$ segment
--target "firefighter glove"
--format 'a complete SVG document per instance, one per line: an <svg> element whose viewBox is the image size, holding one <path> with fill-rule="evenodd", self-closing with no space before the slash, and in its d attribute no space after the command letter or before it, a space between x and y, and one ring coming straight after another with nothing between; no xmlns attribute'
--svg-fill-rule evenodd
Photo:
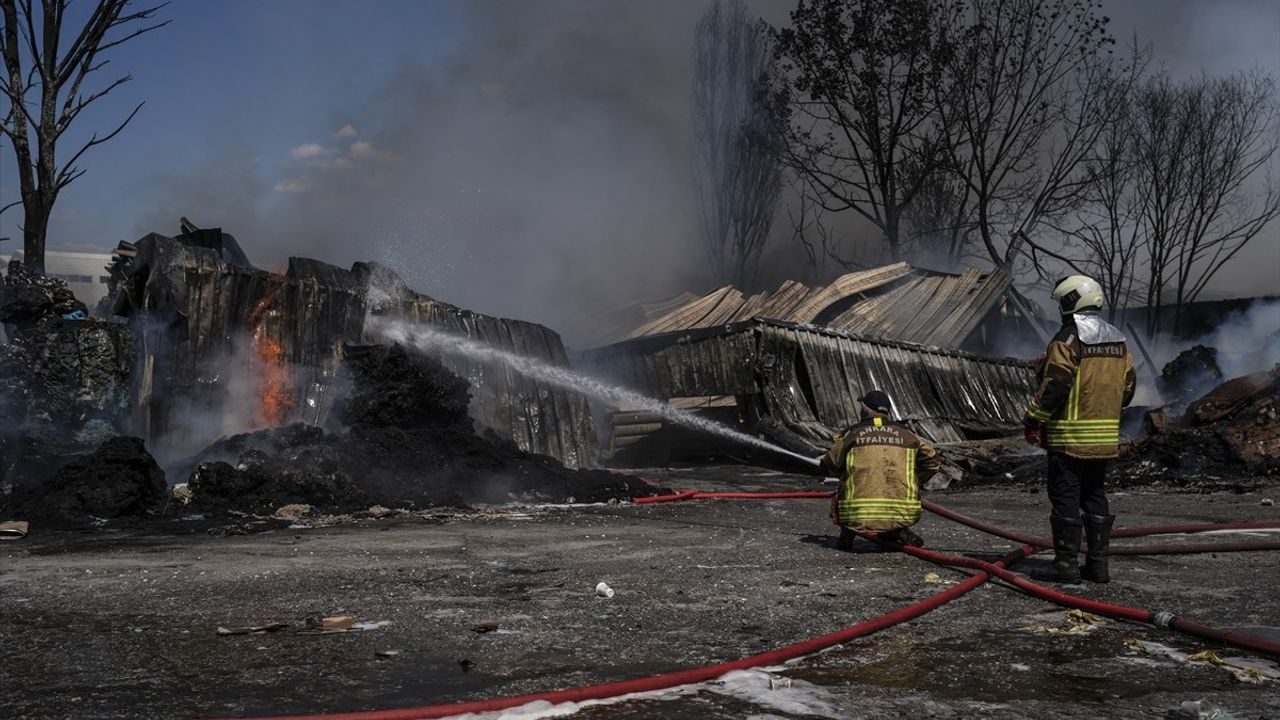
<svg viewBox="0 0 1280 720"><path fill-rule="evenodd" d="M1024 432L1024 437L1027 443L1039 446L1044 446L1046 439L1046 423L1035 419L1028 415L1023 418Z"/></svg>

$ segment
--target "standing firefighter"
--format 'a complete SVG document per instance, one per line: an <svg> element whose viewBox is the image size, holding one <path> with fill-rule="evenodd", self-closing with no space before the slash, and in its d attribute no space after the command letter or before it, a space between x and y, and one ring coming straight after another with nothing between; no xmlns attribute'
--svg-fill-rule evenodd
<svg viewBox="0 0 1280 720"><path fill-rule="evenodd" d="M1113 521L1104 487L1107 461L1118 457L1121 410L1131 402L1135 388L1135 368L1123 333L1099 317L1104 295L1097 281L1076 274L1059 281L1052 294L1062 313L1062 325L1037 367L1038 391L1024 419L1026 441L1048 449L1048 493L1052 507L1050 519L1056 556L1049 571L1037 574L1043 579L1077 584L1081 578L1098 583L1109 582L1108 549ZM1078 564L1082 525L1087 534L1088 550L1083 570Z"/></svg>
<svg viewBox="0 0 1280 720"><path fill-rule="evenodd" d="M835 438L832 448L822 460L821 469L842 479L833 501L833 520L842 528L837 547L843 550L850 550L855 532L875 532L887 541L919 546L924 542L911 528L921 517L920 487L941 468L936 451L915 434L890 419L891 401L884 392L874 390L859 398L861 422Z"/></svg>

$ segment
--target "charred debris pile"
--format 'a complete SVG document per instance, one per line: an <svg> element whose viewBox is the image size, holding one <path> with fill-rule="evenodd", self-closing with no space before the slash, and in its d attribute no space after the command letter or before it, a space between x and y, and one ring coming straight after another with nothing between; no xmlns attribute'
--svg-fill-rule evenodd
<svg viewBox="0 0 1280 720"><path fill-rule="evenodd" d="M1132 437L1121 444L1121 457L1114 463L1109 482L1116 487L1164 487L1197 491L1248 491L1280 476L1280 366L1224 381L1225 375L1218 363L1218 349L1196 344L1165 365L1155 383L1167 404L1153 408L1138 408ZM1032 484L1044 481L1044 456L1023 444L1020 438L1008 438L977 443L963 443L943 450L965 475L958 485L999 484Z"/></svg>
<svg viewBox="0 0 1280 720"><path fill-rule="evenodd" d="M361 330L321 337L311 328L299 334L325 346L332 361L325 388L326 421L305 425L295 416L277 425L220 438L204 449L177 461L154 457L149 446L156 433L156 412L139 401L153 397L163 376L169 402L182 390L173 386L181 366L165 367L167 356L156 354L157 316L177 343L208 342L210 335L177 325L191 317L182 310L201 302L177 282L184 276L181 259L200 255L201 244L151 235L144 249L151 275L142 294L129 281L128 260L138 254L137 247L111 270L120 287L149 310L120 323L91 317L61 280L31 275L15 263L0 280L0 317L6 333L0 351L0 519L29 519L37 527L74 527L204 513L270 514L285 504L308 504L321 513L350 512L376 506L410 508L514 502L582 503L624 499L660 490L633 478L598 470L568 468L561 459L522 448L507 432L516 419L476 423L477 405L486 419L507 407L539 395L539 387L515 387L509 378L487 384L478 403L460 369L395 346L359 344ZM506 321L470 315L418 296L400 301L477 327ZM299 303L318 283L310 277L296 283ZM225 277L244 281L260 271L238 266ZM201 376L190 382L197 392L210 393ZM179 501L169 486L187 483ZM169 284L153 295L160 274ZM556 395L561 411L572 403ZM305 397L286 404L305 407ZM522 327L505 334L508 342Z"/></svg>
<svg viewBox="0 0 1280 720"><path fill-rule="evenodd" d="M299 423L225 438L179 465L179 474L190 477L191 507L202 510L234 510L266 515L287 504L305 504L329 512L348 512L376 505L405 508L512 502L601 502L654 493L658 489L632 477L599 470L571 470L551 457L527 453L490 430L477 432L467 411L470 400L468 384L434 359L408 353L399 346L349 347L344 360L351 387L334 409L346 429L334 432Z"/></svg>

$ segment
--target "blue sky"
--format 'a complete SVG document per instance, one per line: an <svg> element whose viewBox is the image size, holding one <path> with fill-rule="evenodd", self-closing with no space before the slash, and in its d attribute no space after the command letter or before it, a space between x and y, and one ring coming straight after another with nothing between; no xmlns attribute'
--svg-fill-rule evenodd
<svg viewBox="0 0 1280 720"><path fill-rule="evenodd" d="M241 151L252 157L264 180L280 176L293 148L308 143L326 143L343 125L341 111L354 115L397 69L407 64L428 65L452 48L465 31L456 3L385 0L369 3L340 0L176 0L160 12L170 25L113 49L102 79L131 72L135 78L81 116L69 137L82 142L92 130L110 127L142 100L147 103L126 130L111 142L92 149L82 162L89 172L63 191L51 233L51 244L113 244L120 239L134 239L138 211L151 208L147 197L166 176L182 167L200 167L217 159L212 154L226 150L220 139L235 134ZM0 175L5 199L17 191L10 150L4 148ZM0 217L0 236L20 237L18 210Z"/></svg>

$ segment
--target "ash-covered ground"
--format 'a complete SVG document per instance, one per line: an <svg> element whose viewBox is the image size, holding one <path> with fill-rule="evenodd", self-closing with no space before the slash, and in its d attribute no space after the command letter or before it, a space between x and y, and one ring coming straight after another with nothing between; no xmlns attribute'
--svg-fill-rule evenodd
<svg viewBox="0 0 1280 720"><path fill-rule="evenodd" d="M963 575L898 553L836 551L823 499L574 507L531 507L302 521L294 527L233 537L210 535L199 521L175 522L162 529L33 534L23 541L0 544L0 629L7 655L0 667L0 715L11 718L132 718L242 716L381 708L510 695L625 678L736 658L833 631L936 593ZM1208 648L1229 662L1249 662L1244 653L1216 648L1140 625L1107 620L1078 629L1061 609L990 584L922 618L784 667L744 673L679 692L581 711L582 718L1172 718L1186 700L1237 719L1280 716L1278 684L1187 656ZM1112 584L1075 590L1085 597L1165 610L1210 624L1280 637L1280 567L1272 553L1114 558ZM1230 520L1280 520L1276 506L1261 503L1280 494L1273 484L1242 492L1117 491L1112 500L1122 526ZM1030 487L934 492L934 501L1023 531L1045 533L1048 504L1043 492ZM665 486L754 490L830 488L817 480L743 466L640 472ZM961 553L1003 555L1009 544L928 515L919 528L930 547ZM348 614L376 629L323 635L303 634L304 617ZM215 628L288 622L283 631L219 637ZM593 592L602 580L617 591L611 599ZM1197 536L1207 542L1248 536Z"/></svg>

